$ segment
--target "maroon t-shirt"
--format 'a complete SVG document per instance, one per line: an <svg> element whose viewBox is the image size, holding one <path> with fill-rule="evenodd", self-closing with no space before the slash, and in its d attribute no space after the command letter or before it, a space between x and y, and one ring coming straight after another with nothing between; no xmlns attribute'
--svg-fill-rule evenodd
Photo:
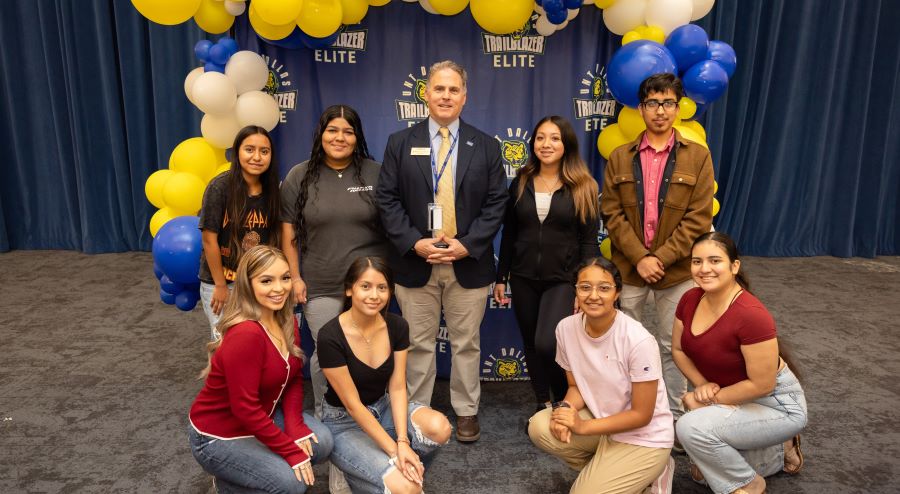
<svg viewBox="0 0 900 494"><path fill-rule="evenodd" d="M693 335L691 328L695 312L704 292L701 288L693 288L684 294L677 307L675 315L682 322L684 327L681 338L681 346L686 355L690 358L700 373L709 381L725 387L747 379L746 365L740 347L765 341L776 337L776 326L772 316L758 299L747 291L743 291L717 321L706 331L699 335Z"/></svg>

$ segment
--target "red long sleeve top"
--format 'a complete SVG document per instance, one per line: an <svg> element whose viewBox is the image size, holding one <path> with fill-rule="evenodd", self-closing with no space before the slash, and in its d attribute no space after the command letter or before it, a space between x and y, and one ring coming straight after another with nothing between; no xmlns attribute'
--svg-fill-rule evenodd
<svg viewBox="0 0 900 494"><path fill-rule="evenodd" d="M290 354L286 360L259 321L244 321L230 328L226 333L221 345L213 355L209 374L189 413L190 422L197 432L225 440L254 437L285 459L294 468L310 459L296 442L313 434L302 418L303 391L301 370L304 361ZM272 416L280 400L285 420L285 431L281 430L274 422ZM299 345L299 332L295 324L295 342Z"/></svg>

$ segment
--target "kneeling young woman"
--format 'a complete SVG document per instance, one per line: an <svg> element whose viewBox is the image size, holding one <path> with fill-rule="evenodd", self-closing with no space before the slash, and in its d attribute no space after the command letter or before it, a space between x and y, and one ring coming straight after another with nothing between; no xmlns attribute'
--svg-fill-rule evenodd
<svg viewBox="0 0 900 494"><path fill-rule="evenodd" d="M639 493L652 487L652 492L671 492L671 482L674 465L670 453L674 441L673 421L663 381L659 349L655 338L638 322L616 309L623 280L614 264L604 258L594 258L582 264L577 271L576 296L581 312L563 319L556 328L557 362L566 372L568 390L563 401L534 415L529 424L529 436L537 447L563 460L571 467L581 472L570 490L572 494Z"/></svg>
<svg viewBox="0 0 900 494"><path fill-rule="evenodd" d="M223 314L216 328L221 336L207 345L210 356L208 365L201 374L207 379L190 410L189 438L193 455L203 469L216 477L217 492L270 492L303 493L314 481L311 460L317 463L327 459L332 447L331 433L320 421L302 412L303 398L302 368L305 359L299 347L300 337L293 315L293 304L286 303L291 293L291 281L288 262L280 250L262 245L251 248L243 255L237 267L234 292L227 300Z"/></svg>
<svg viewBox="0 0 900 494"><path fill-rule="evenodd" d="M383 259L373 257L362 257L352 263L344 280L347 309L320 329L317 345L318 360L328 383L321 419L333 434L335 446L330 460L344 473L353 493L420 493L424 479L425 465L440 446L448 442L452 428L444 415L421 404L408 402L405 372L409 342L408 323L400 316L385 312L393 291L392 275Z"/></svg>
<svg viewBox="0 0 900 494"><path fill-rule="evenodd" d="M765 477L783 470L790 474L798 474L803 464L799 433L807 424L807 406L803 389L779 349L774 319L759 300L750 293L733 239L721 232L709 232L698 237L692 248L691 273L698 286L685 293L677 307L672 340L673 359L681 371L694 384L695 390L685 394L683 400L687 413L676 422L677 435L692 461L691 476L696 481L706 481L714 492L752 494L766 492Z"/></svg>

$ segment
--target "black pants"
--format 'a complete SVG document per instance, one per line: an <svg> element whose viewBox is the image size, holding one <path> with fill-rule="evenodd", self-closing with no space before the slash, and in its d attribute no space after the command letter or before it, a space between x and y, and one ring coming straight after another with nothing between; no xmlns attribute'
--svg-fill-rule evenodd
<svg viewBox="0 0 900 494"><path fill-rule="evenodd" d="M552 401L551 397L556 400L563 400L568 387L565 373L555 360L556 354L556 342L555 329L560 320L572 314L574 301L574 287L569 283L540 281L527 279L512 275L510 279L510 288L513 308L524 343L524 350L530 379L538 403Z"/></svg>

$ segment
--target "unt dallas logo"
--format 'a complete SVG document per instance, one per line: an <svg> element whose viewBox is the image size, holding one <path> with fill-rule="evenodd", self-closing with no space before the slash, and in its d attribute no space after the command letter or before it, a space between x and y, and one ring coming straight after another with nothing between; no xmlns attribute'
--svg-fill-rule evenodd
<svg viewBox="0 0 900 494"><path fill-rule="evenodd" d="M597 64L592 71L588 69L582 79L581 86L578 91L579 97L573 98L575 119L584 121L584 129L586 133L596 130L602 130L616 114L616 102L609 90L606 77L606 69Z"/></svg>
<svg viewBox="0 0 900 494"><path fill-rule="evenodd" d="M498 381L525 380L527 372L527 364L525 360L523 351L512 347L508 348L504 347L499 349L499 356L495 356L495 353L491 353L483 363L481 373L481 380L486 381Z"/></svg>
<svg viewBox="0 0 900 494"><path fill-rule="evenodd" d="M395 104L398 122L406 122L408 127L428 117L429 113L425 99L425 90L427 79L427 70L425 66L420 66L419 71L420 76L415 76L411 72L403 83L403 88L401 92L402 99L395 100Z"/></svg>
<svg viewBox="0 0 900 494"><path fill-rule="evenodd" d="M528 135L528 131L524 131L520 128L513 129L507 127L507 138L503 139L498 135L494 135L501 147L501 153L507 178L511 179L515 177L518 169L527 162L529 155L529 144L531 139Z"/></svg>
<svg viewBox="0 0 900 494"><path fill-rule="evenodd" d="M284 64L274 58L261 54L267 65L268 69L268 79L266 84L262 90L275 98L278 103L280 111L279 123L285 123L287 120L287 111L296 111L298 90L294 89L289 73L285 68Z"/></svg>
<svg viewBox="0 0 900 494"><path fill-rule="evenodd" d="M543 55L544 51L546 38L535 31L532 25L538 16L534 14L526 22L522 28L507 35L497 35L482 31L483 53L492 57L492 64L494 68L507 68L522 67L533 68L535 64L535 55Z"/></svg>

